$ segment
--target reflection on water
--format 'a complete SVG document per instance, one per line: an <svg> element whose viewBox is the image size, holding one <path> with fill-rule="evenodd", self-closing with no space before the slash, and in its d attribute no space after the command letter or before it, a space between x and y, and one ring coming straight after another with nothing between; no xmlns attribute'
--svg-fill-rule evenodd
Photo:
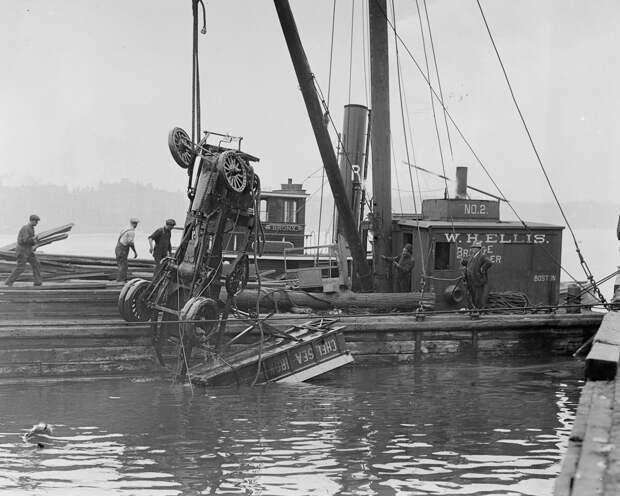
<svg viewBox="0 0 620 496"><path fill-rule="evenodd" d="M293 495L476 494L550 495L574 416L580 385L581 366L576 362L502 362L490 363L441 363L344 369L315 384L273 385L254 388L216 388L205 391L161 382L104 381L0 386L0 494L174 495L187 494ZM20 435L40 419L56 426L52 437L25 444Z"/></svg>

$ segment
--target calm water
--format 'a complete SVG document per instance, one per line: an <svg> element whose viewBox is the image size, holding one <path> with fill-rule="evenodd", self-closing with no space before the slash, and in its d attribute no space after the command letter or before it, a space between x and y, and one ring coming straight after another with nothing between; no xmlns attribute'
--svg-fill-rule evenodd
<svg viewBox="0 0 620 496"><path fill-rule="evenodd" d="M0 386L0 494L151 495L237 494L242 495L500 495L550 495L573 419L581 383L581 364L571 361L547 363L517 360L483 364L470 362L352 368L339 371L319 383L202 390L160 382L101 381ZM54 438L42 440L45 448L23 442L20 436L28 427L41 420L55 425Z"/></svg>

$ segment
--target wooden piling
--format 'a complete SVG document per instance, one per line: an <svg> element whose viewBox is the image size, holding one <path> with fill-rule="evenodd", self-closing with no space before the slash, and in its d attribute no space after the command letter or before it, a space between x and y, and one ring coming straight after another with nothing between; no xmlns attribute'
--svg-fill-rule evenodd
<svg viewBox="0 0 620 496"><path fill-rule="evenodd" d="M554 487L554 496L615 496L620 494L620 380L617 373L620 356L620 313L610 311L604 317L599 329L594 338L592 348L586 359L585 370L586 383L582 391L574 425L571 434L561 470Z"/></svg>

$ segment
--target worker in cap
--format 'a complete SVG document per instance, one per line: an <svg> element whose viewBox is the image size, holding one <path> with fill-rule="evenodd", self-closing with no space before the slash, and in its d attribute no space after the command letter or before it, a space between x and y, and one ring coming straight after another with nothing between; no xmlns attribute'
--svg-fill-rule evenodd
<svg viewBox="0 0 620 496"><path fill-rule="evenodd" d="M161 261L164 257L172 255L171 234L172 229L176 224L175 219L166 219L164 226L157 229L148 237L149 247L149 251L153 256L155 263L155 272L160 268Z"/></svg>
<svg viewBox="0 0 620 496"><path fill-rule="evenodd" d="M41 279L40 266L39 262L35 254L38 240L35 234L34 227L38 224L40 217L33 213L29 218L29 222L20 229L18 233L15 252L16 254L17 264L15 268L11 273L4 284L11 287L25 269L26 263L30 264L32 268L34 283L35 286L40 286L42 283Z"/></svg>
<svg viewBox="0 0 620 496"><path fill-rule="evenodd" d="M470 304L476 309L481 309L485 308L487 301L489 292L488 281L488 271L493 264L483 248L483 244L479 241L475 241L472 245L474 252L470 259L465 265L465 279L469 295Z"/></svg>
<svg viewBox="0 0 620 496"><path fill-rule="evenodd" d="M395 286L394 288L395 292L411 292L411 276L415 263L413 256L413 248L411 242L404 245L400 256L392 257L381 256L384 260L389 261L396 271Z"/></svg>
<svg viewBox="0 0 620 496"><path fill-rule="evenodd" d="M117 281L123 282L127 280L128 260L129 251L131 248L136 259L138 255L134 245L135 235L135 230L139 222L139 219L132 217L129 222L130 226L121 231L120 235L119 235L115 249L115 253L118 269Z"/></svg>

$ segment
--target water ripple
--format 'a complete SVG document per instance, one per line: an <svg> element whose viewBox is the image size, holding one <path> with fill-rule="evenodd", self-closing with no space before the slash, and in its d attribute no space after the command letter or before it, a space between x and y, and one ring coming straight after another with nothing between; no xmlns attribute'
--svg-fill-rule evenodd
<svg viewBox="0 0 620 496"><path fill-rule="evenodd" d="M0 391L0 494L15 495L171 495L194 494L225 495L382 495L386 494L453 495L496 494L535 496L550 495L562 452L566 445L581 384L579 368L570 362L551 364L516 362L494 366L472 363L345 369L316 384L214 389L204 393L159 382L115 382L4 386ZM20 438L29 426L43 419L55 426L54 435L42 439L43 449Z"/></svg>

